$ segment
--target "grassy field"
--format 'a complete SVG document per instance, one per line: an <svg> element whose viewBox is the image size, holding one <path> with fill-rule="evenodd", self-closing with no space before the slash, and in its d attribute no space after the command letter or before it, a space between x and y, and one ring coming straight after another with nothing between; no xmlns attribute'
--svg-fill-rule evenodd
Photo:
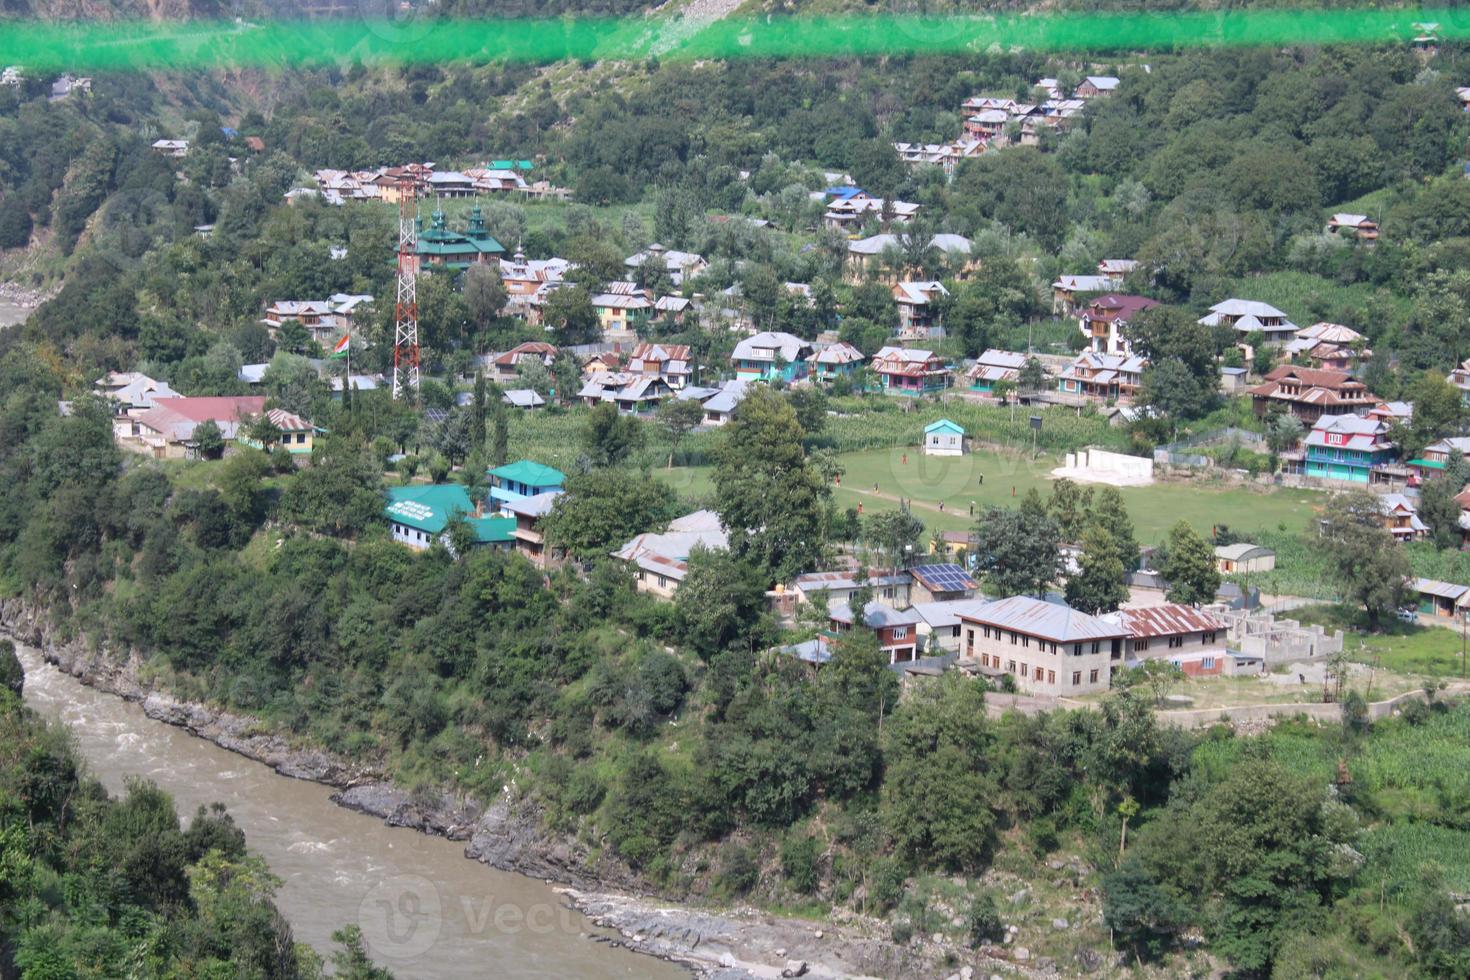
<svg viewBox="0 0 1470 980"><path fill-rule="evenodd" d="M912 502L912 510L932 529L960 530L971 526L970 507L972 500L977 511L988 505L1014 506L1031 487L1046 495L1052 482L1049 471L1059 464L1056 457L1044 454L1034 459L1024 454L982 449L962 457L927 457L913 450L894 449L846 453L838 457L847 471L834 495L839 507L855 507L861 503L865 514L896 508L899 495ZM1175 522L1185 519L1206 535L1214 524L1223 523L1244 532L1275 529L1284 523L1291 532L1301 530L1323 498L1307 491L1279 490L1266 492L1245 488L1171 483L1121 489L1143 543L1158 542ZM711 474L709 467L688 467L658 472L682 494L698 499L709 494Z"/></svg>
<svg viewBox="0 0 1470 980"><path fill-rule="evenodd" d="M1364 632L1357 611L1334 605L1322 605L1295 610L1289 615L1301 621L1349 631L1345 641L1346 649L1354 659L1379 665L1386 670L1402 673L1451 677L1462 676L1462 656L1465 649L1465 639L1460 630L1437 625L1422 626L1395 621L1382 626L1379 633Z"/></svg>

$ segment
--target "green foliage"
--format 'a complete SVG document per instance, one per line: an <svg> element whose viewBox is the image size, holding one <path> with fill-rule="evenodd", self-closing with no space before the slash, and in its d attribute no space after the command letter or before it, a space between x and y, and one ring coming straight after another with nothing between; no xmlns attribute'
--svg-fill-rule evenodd
<svg viewBox="0 0 1470 980"><path fill-rule="evenodd" d="M0 794L7 814L0 831L0 937L21 973L28 976L124 975L136 968L139 937L147 937L150 969L160 975L183 973L310 980L320 976L315 955L293 943L291 930L272 902L278 882L260 859L246 852L244 838L221 806L201 807L187 832L181 829L171 798L150 783L131 780L122 799L109 798L100 784L83 774L83 765L64 730L41 722L15 701L0 700Z"/></svg>
<svg viewBox="0 0 1470 980"><path fill-rule="evenodd" d="M991 740L980 684L949 672L936 683L920 689L896 711L885 732L888 763L884 794L885 820L899 850L910 858L953 871L973 872L983 867L995 845L997 781L987 762Z"/></svg>
<svg viewBox="0 0 1470 980"><path fill-rule="evenodd" d="M16 653L13 641L5 639L0 641L0 689L8 690L17 697L22 695L25 677L23 668Z"/></svg>
<svg viewBox="0 0 1470 980"><path fill-rule="evenodd" d="M1384 525L1381 501L1374 495L1364 491L1336 495L1330 502L1320 546L1330 562L1333 578L1345 597L1363 607L1370 624L1374 627L1402 603L1409 566L1406 557Z"/></svg>
<svg viewBox="0 0 1470 980"><path fill-rule="evenodd" d="M773 389L757 385L738 406L719 446L714 477L716 505L729 536L732 553L749 562L772 581L788 581L796 574L815 566L825 547L829 486L806 460L802 445L804 434L791 404Z"/></svg>
<svg viewBox="0 0 1470 980"><path fill-rule="evenodd" d="M999 596L1042 595L1060 574L1060 534L1055 520L1047 514L1037 497L1033 505L1012 509L989 507L979 516L975 531L978 569L986 578L989 590Z"/></svg>
<svg viewBox="0 0 1470 980"><path fill-rule="evenodd" d="M646 437L643 424L633 417L620 414L612 402L602 402L592 409L587 418L582 435L583 446L588 456L596 466L614 466L624 461L634 452L642 447Z"/></svg>
<svg viewBox="0 0 1470 980"><path fill-rule="evenodd" d="M1219 588L1220 578L1212 546L1186 522L1179 522L1171 530L1166 543L1166 553L1159 570L1169 585L1167 596L1169 601L1195 605L1212 602Z"/></svg>
<svg viewBox="0 0 1470 980"><path fill-rule="evenodd" d="M583 559L603 556L639 533L656 529L675 516L675 496L666 484L646 475L637 475L618 470L602 469L568 477L564 493L558 496L542 524L549 545Z"/></svg>

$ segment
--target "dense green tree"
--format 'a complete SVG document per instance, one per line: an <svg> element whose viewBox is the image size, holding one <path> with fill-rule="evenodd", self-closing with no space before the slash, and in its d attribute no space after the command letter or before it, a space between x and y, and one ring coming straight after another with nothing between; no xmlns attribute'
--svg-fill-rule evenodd
<svg viewBox="0 0 1470 980"><path fill-rule="evenodd" d="M1055 521L1037 503L1038 507L1013 509L989 507L979 517L975 530L977 569L986 579L988 591L998 596L1026 595L1041 596L1056 580L1060 571L1060 534Z"/></svg>
<svg viewBox="0 0 1470 980"><path fill-rule="evenodd" d="M545 301L542 310L543 322L551 330L558 345L569 346L593 342L599 334L597 314L591 302L591 294L584 286L569 284L552 291Z"/></svg>
<svg viewBox="0 0 1470 980"><path fill-rule="evenodd" d="M1375 628L1401 604L1410 570L1408 560L1386 526L1381 498L1366 490L1335 495L1328 503L1319 545L1328 561L1334 581L1346 599L1363 608L1371 627Z"/></svg>
<svg viewBox="0 0 1470 980"><path fill-rule="evenodd" d="M633 453L643 446L646 436L642 423L637 418L619 413L616 405L610 402L601 402L588 415L582 434L582 443L589 458L598 466L613 466L624 462Z"/></svg>
<svg viewBox="0 0 1470 980"><path fill-rule="evenodd" d="M1461 518L1462 509L1455 498L1470 482L1470 465L1460 453L1452 452L1443 470L1432 476L1421 486L1418 509L1419 517L1430 529L1431 540L1438 549L1458 547L1462 539Z"/></svg>
<svg viewBox="0 0 1470 980"><path fill-rule="evenodd" d="M1119 545L1110 532L1100 525L1092 524L1081 535L1082 552L1078 560L1079 571L1068 577L1065 588L1065 595L1068 605L1094 615L1114 611L1129 598L1125 579L1126 569Z"/></svg>
<svg viewBox="0 0 1470 980"><path fill-rule="evenodd" d="M693 649L708 657L730 645L751 637L765 609L765 584L757 570L724 550L711 550L696 545L688 557L688 570L676 594L676 607L680 614L683 636Z"/></svg>
<svg viewBox="0 0 1470 980"><path fill-rule="evenodd" d="M952 672L916 690L896 711L885 730L887 769L883 797L884 820L899 851L916 864L952 871L973 873L983 869L996 843L998 785L988 763L993 738L988 725L982 684Z"/></svg>
<svg viewBox="0 0 1470 980"><path fill-rule="evenodd" d="M543 523L548 545L583 559L590 559L605 555L639 533L656 530L674 516L676 498L666 483L648 476L606 469L568 476L564 493L558 496Z"/></svg>
<svg viewBox="0 0 1470 980"><path fill-rule="evenodd" d="M678 448L687 434L703 422L704 413L702 406L697 400L674 398L661 402L656 412L657 419L667 435L670 443L668 466L672 467Z"/></svg>
<svg viewBox="0 0 1470 980"><path fill-rule="evenodd" d="M1192 605L1198 605L1214 601L1219 586L1220 578L1213 550L1209 544L1188 522L1180 521L1171 528L1167 539L1165 556L1159 570L1168 584L1167 598L1171 601Z"/></svg>
<svg viewBox="0 0 1470 980"><path fill-rule="evenodd" d="M806 460L802 447L804 433L790 403L772 388L755 386L736 409L715 452L715 503L735 555L750 562L772 581L788 581L797 573L814 567L825 549L827 506L830 487Z"/></svg>

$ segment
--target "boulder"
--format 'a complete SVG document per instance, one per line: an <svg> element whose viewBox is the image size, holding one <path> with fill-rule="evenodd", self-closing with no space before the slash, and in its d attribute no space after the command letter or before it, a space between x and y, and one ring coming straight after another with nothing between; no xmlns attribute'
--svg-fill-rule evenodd
<svg viewBox="0 0 1470 980"><path fill-rule="evenodd" d="M796 960L787 960L781 974L782 978L791 978L800 977L806 974L808 969L808 964L803 960Z"/></svg>

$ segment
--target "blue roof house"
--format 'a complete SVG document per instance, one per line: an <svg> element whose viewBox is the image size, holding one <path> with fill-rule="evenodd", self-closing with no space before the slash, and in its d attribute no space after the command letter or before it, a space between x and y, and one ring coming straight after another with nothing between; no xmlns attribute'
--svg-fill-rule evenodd
<svg viewBox="0 0 1470 980"><path fill-rule="evenodd" d="M960 425L948 419L940 419L926 426L923 433L923 450L925 455L940 456L959 456L964 454L965 431Z"/></svg>

